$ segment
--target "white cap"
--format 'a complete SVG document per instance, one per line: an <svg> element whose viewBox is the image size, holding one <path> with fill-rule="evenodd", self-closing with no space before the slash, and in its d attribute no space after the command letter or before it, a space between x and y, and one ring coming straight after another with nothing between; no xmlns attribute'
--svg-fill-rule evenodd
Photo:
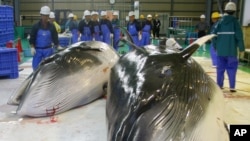
<svg viewBox="0 0 250 141"><path fill-rule="evenodd" d="M225 7L225 11L236 11L236 6L234 2L228 2Z"/></svg>
<svg viewBox="0 0 250 141"><path fill-rule="evenodd" d="M49 18L55 18L55 13L54 12L50 12Z"/></svg>
<svg viewBox="0 0 250 141"><path fill-rule="evenodd" d="M166 46L173 49L178 49L182 48L175 40L174 38L170 38L166 40Z"/></svg>
<svg viewBox="0 0 250 141"><path fill-rule="evenodd" d="M152 18L152 15L150 14L146 16L148 17L146 18Z"/></svg>
<svg viewBox="0 0 250 141"><path fill-rule="evenodd" d="M50 13L50 8L47 6L43 6L42 8L41 6L40 14L45 15L49 15Z"/></svg>
<svg viewBox="0 0 250 141"><path fill-rule="evenodd" d="M117 11L114 11L113 14L114 15L118 16L119 15Z"/></svg>
<svg viewBox="0 0 250 141"><path fill-rule="evenodd" d="M107 14L107 12L106 11L102 11L101 14L101 16L106 16Z"/></svg>
<svg viewBox="0 0 250 141"><path fill-rule="evenodd" d="M99 14L95 11L93 11L92 10L91 15L97 15Z"/></svg>
<svg viewBox="0 0 250 141"><path fill-rule="evenodd" d="M130 11L128 14L128 16L134 16L135 15L133 11Z"/></svg>
<svg viewBox="0 0 250 141"><path fill-rule="evenodd" d="M200 18L205 19L205 15L203 13L200 17Z"/></svg>
<svg viewBox="0 0 250 141"><path fill-rule="evenodd" d="M89 10L85 10L83 14L85 15L83 16L90 16L91 14Z"/></svg>
<svg viewBox="0 0 250 141"><path fill-rule="evenodd" d="M68 16L68 18L73 18L74 16L73 12L72 14L71 12Z"/></svg>

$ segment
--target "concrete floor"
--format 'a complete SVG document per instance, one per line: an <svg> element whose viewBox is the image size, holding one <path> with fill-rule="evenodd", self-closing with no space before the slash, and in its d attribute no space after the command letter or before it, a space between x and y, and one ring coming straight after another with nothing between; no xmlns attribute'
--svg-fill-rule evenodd
<svg viewBox="0 0 250 141"><path fill-rule="evenodd" d="M11 106L6 104L9 97L22 82L32 71L31 64L30 60L20 65L19 67L25 69L19 73L19 78L15 79L0 79L0 96L1 94L0 103L0 141L70 141L105 141L107 137L106 131L105 106L105 99L100 99L88 105L77 108L56 116L52 117L37 118L23 117L19 117L14 114L17 107L15 106ZM249 110L250 104L250 73L239 70L237 76L237 92L233 94L230 93L228 89L228 85L225 86L227 87L223 90L225 99L226 106L225 110L226 114L225 119L226 123L231 124L250 124L250 114ZM211 67L211 63L210 59L206 56L199 55L199 57L196 55L194 58L201 64L208 75L215 79L216 75L216 69ZM229 83L226 79L225 84Z"/></svg>

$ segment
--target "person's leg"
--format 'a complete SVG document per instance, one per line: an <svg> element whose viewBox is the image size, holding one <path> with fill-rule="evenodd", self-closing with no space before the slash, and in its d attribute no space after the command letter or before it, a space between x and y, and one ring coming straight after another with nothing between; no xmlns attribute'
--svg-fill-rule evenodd
<svg viewBox="0 0 250 141"><path fill-rule="evenodd" d="M149 45L150 43L150 33L146 33L145 45Z"/></svg>
<svg viewBox="0 0 250 141"><path fill-rule="evenodd" d="M41 49L36 49L36 52L33 57L32 64L33 71L35 71L38 67L40 63L41 62L43 57L42 54Z"/></svg>
<svg viewBox="0 0 250 141"><path fill-rule="evenodd" d="M236 76L238 65L238 61L237 57L228 57L227 60L228 58L228 63L226 68L229 80L230 91L232 92L236 92L235 87L236 80Z"/></svg>
<svg viewBox="0 0 250 141"><path fill-rule="evenodd" d="M156 35L159 39L159 33L160 29L158 27L156 31Z"/></svg>
<svg viewBox="0 0 250 141"><path fill-rule="evenodd" d="M216 55L216 51L213 46L213 45L211 42L210 49L210 54L212 62L212 66L215 67L217 66L217 60Z"/></svg>
<svg viewBox="0 0 250 141"><path fill-rule="evenodd" d="M155 38L156 33L156 29L153 29L153 38Z"/></svg>
<svg viewBox="0 0 250 141"><path fill-rule="evenodd" d="M216 68L217 72L217 83L220 88L223 88L224 82L224 73L226 68L227 62L225 58L226 57L218 56L217 57L217 70Z"/></svg>

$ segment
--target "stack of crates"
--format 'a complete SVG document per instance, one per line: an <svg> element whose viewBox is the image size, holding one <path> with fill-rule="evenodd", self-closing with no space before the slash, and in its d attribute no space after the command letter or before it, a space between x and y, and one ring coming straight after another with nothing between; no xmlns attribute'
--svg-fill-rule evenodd
<svg viewBox="0 0 250 141"><path fill-rule="evenodd" d="M18 67L18 52L16 48L6 48L8 42L13 41L14 41L14 24L13 7L11 6L4 5L0 5L0 77L16 78L19 76Z"/></svg>
<svg viewBox="0 0 250 141"><path fill-rule="evenodd" d="M12 40L13 42L14 38L14 23L13 8L12 6L2 5L0 5L0 47L6 47L6 43Z"/></svg>
<svg viewBox="0 0 250 141"><path fill-rule="evenodd" d="M16 48L0 48L0 77L17 78L18 78L19 74L18 69L18 62L17 53L18 53Z"/></svg>

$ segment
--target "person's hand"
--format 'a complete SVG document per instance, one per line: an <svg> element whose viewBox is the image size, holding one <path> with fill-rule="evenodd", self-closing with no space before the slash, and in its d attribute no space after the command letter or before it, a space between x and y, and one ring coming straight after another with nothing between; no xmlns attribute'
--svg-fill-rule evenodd
<svg viewBox="0 0 250 141"><path fill-rule="evenodd" d="M244 58L244 53L245 55L244 51L241 51L239 54L239 58Z"/></svg>
<svg viewBox="0 0 250 141"><path fill-rule="evenodd" d="M57 50L63 50L64 48L59 45L57 48Z"/></svg>
<svg viewBox="0 0 250 141"><path fill-rule="evenodd" d="M113 34L111 32L110 37L111 38L113 38Z"/></svg>
<svg viewBox="0 0 250 141"><path fill-rule="evenodd" d="M31 47L31 52L32 56L34 56L36 52L35 48L33 47Z"/></svg>

